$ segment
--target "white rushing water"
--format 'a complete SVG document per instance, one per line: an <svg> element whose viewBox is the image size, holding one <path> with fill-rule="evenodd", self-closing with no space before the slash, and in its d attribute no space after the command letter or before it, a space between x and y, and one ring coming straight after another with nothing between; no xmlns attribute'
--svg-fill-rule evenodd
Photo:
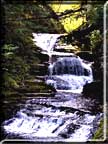
<svg viewBox="0 0 108 144"><path fill-rule="evenodd" d="M33 40L38 47L39 47L45 52L49 55L50 55L50 54L53 50L53 48L57 40L57 37L58 39L61 35L65 35L63 34L53 34L43 33L45 34L41 33L33 33L33 38L34 36Z"/></svg>
<svg viewBox="0 0 108 144"><path fill-rule="evenodd" d="M33 38L33 40L37 46L41 48L43 53L44 53L48 54L50 59L51 59L52 55L55 56L59 56L59 60L58 60L54 63L49 63L49 73L52 77L51 78L49 77L46 81L47 84L50 84L54 86L57 90L58 91L66 91L76 93L81 93L83 89L83 86L87 83L89 83L93 81L92 71L90 65L83 62L81 58L77 57L74 61L73 58L74 56L75 58L75 54L71 53L59 52L54 51L53 49L55 44L57 40L61 35L66 35L64 34L49 34L33 33L34 40ZM79 74L74 73L76 74L68 73L64 74L64 64L66 69L67 66L68 72L73 70L74 72L77 71L78 71ZM84 75L82 71L84 69L85 69L91 73L88 76ZM56 73L52 76L54 69L55 68ZM66 58L64 57L61 56L66 56ZM62 71L62 73L59 72ZM62 88L57 88L60 87ZM67 57L68 56L70 57Z"/></svg>
<svg viewBox="0 0 108 144"><path fill-rule="evenodd" d="M25 107L16 113L16 115L12 118L11 119L4 122L4 128L7 133L7 137L10 133L20 137L38 141L40 139L42 142L45 138L46 141L54 140L55 141L85 141L91 137L93 129L93 123L95 123L95 128L96 126L95 120L98 124L98 119L96 120L97 117L101 117L101 115L95 115L90 113L90 111L86 111L87 107L85 107L85 111L83 110L84 108L84 104L83 106L85 100L83 98L82 102L78 100L80 99L76 95L73 100L72 95L65 95L65 99L63 101L62 96L64 95L59 95L55 98L51 98L45 99L47 98L41 98L33 99L26 101ZM73 109L73 104L76 104L76 109L78 104L82 105L82 111L80 108L80 111ZM71 104L69 107L69 102L71 102ZM63 105L62 103L64 103L64 107ZM58 96L59 99L57 99ZM87 103L90 104L90 102ZM43 105L46 104L45 106Z"/></svg>
<svg viewBox="0 0 108 144"><path fill-rule="evenodd" d="M55 87L57 91L62 91L62 92L66 91L76 93L81 93L83 89L83 86L88 83L91 83L93 81L92 70L90 66L90 64L86 64L78 57L79 58L71 57L62 57L64 58L59 58L57 61L52 64L49 65L49 70L50 76L46 81L46 83L51 85Z"/></svg>
<svg viewBox="0 0 108 144"><path fill-rule="evenodd" d="M53 55L58 57L55 62L49 63L49 76L46 76L46 83L54 86L57 91L54 97L37 97L33 99L26 101L24 107L19 110L13 118L5 121L3 125L4 129L7 133L7 137L11 134L18 135L15 137L21 137L25 139L29 139L37 141L62 141L67 142L76 141L80 141L84 142L91 138L94 130L94 122L95 124L95 128L98 124L98 117L101 117L101 114L92 114L92 107L94 110L94 101L88 100L90 99L83 98L79 95L82 91L85 84L93 81L92 70L89 63L85 63L81 58L77 57L72 53L56 52L52 50L57 39L62 34L39 34L33 33L34 39L35 44L43 50L44 52L48 54L51 60L52 56Z"/></svg>
<svg viewBox="0 0 108 144"><path fill-rule="evenodd" d="M54 86L58 92L66 92L77 93L81 93L83 90L83 86L88 83L92 82L92 78L90 76L90 78L86 76L82 76L68 75L64 75L60 76L56 76L55 77L54 76L55 80L49 80L49 78L46 82L46 83ZM52 77L53 79L53 76Z"/></svg>

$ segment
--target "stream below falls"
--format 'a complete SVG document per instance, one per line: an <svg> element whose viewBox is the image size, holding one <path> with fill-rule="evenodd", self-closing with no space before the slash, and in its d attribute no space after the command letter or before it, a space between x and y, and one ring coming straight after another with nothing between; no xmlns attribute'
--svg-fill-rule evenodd
<svg viewBox="0 0 108 144"><path fill-rule="evenodd" d="M91 83L93 81L92 70L89 64L83 62L79 57L69 56L64 56L66 57L59 56L55 62L49 64L49 74L44 76L45 82L46 84L51 85L56 89L55 95L51 96L47 95L41 96L32 96L32 92L30 97L27 96L24 100L20 99L14 106L14 111L17 105L20 105L15 112L11 117L12 118L7 119L3 122L2 127L4 131L6 139L22 139L40 141L57 141L70 142L74 141L83 142L90 140L97 129L99 125L100 120L103 116L103 112L99 110L99 104L96 99L87 98L82 95L83 86L87 83ZM10 99L10 105L13 104Z"/></svg>

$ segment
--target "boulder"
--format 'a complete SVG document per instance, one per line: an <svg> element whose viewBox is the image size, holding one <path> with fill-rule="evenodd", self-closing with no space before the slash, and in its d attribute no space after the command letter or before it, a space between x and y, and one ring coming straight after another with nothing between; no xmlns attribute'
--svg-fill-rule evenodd
<svg viewBox="0 0 108 144"><path fill-rule="evenodd" d="M104 64L99 61L101 60L96 59L98 60L94 61L94 63L92 65L93 76L94 80L99 80L103 81L103 66Z"/></svg>
<svg viewBox="0 0 108 144"><path fill-rule="evenodd" d="M104 98L103 91L103 82L101 81L96 81L89 83L85 85L84 85L82 94L84 95L82 96L88 97L99 100L101 103L103 100L103 96Z"/></svg>

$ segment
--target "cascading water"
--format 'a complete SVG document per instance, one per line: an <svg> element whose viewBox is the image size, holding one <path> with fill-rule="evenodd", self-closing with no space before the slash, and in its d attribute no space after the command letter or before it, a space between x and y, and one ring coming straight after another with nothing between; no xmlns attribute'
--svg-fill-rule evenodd
<svg viewBox="0 0 108 144"><path fill-rule="evenodd" d="M7 120L3 123L3 128L6 133L7 138L20 138L33 140L38 141L61 141L65 142L65 141L69 142L74 141L78 142L83 141L83 142L91 139L93 134L98 127L99 121L102 116L101 112L97 112L98 106L95 100L88 99L84 98L81 94L83 86L87 83L93 82L92 71L90 65L83 62L83 60L73 54L56 52L52 51L53 46L57 39L61 35L47 34L34 34L36 43L42 50L46 51L50 58L49 65L49 75L45 77L46 83L52 85L56 88L57 92L56 92L54 97L47 96L41 97L28 98L18 112L11 119ZM53 54L59 57L55 60L57 61L52 61L52 56Z"/></svg>
<svg viewBox="0 0 108 144"><path fill-rule="evenodd" d="M76 57L66 57L64 58L60 58L57 60L58 61L54 63L53 70L54 75L70 74L72 75L82 76L84 76L82 75L87 76L91 75L89 74L91 72L91 69L89 73L89 71L88 69L84 68L84 65L83 67L82 63L81 59L80 59Z"/></svg>
<svg viewBox="0 0 108 144"><path fill-rule="evenodd" d="M46 34L39 33L35 34L37 33L33 33L34 40L33 38L33 40L37 46L41 48L43 53L45 53L49 55L51 55L51 53L53 50L54 45L58 37L62 36L60 35L65 35L63 34L48 34L44 33Z"/></svg>
<svg viewBox="0 0 108 144"><path fill-rule="evenodd" d="M85 64L79 57L74 56L72 57L61 57L57 59L57 61L52 64L50 64L49 68L49 72L50 76L48 78L46 82L48 83L46 84L50 84L52 85L58 90L71 90L71 92L74 92L81 93L84 85L87 83L89 83L93 81L92 70L89 65Z"/></svg>

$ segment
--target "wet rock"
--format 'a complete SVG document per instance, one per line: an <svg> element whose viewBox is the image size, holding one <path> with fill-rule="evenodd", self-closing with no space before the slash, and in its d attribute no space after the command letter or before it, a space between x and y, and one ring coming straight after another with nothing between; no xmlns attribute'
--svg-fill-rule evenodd
<svg viewBox="0 0 108 144"><path fill-rule="evenodd" d="M49 85L48 85L43 81L38 81L40 80L36 81L38 80L34 81L26 81L24 85L25 86L23 86L16 90L21 93L34 93L32 94L37 93L49 93L56 92L55 88L53 86Z"/></svg>
<svg viewBox="0 0 108 144"><path fill-rule="evenodd" d="M89 52L85 52L87 51L83 52L80 52L76 53L76 55L85 60L89 61L90 62L94 61L94 55Z"/></svg>
<svg viewBox="0 0 108 144"><path fill-rule="evenodd" d="M61 52L65 52L67 51L63 48L59 48L61 49L54 49L54 51Z"/></svg>
<svg viewBox="0 0 108 144"><path fill-rule="evenodd" d="M31 65L30 74L33 75L38 75L42 76L47 74L48 73L47 69L48 71L48 66L49 65L40 63L38 64L33 64Z"/></svg>
<svg viewBox="0 0 108 144"><path fill-rule="evenodd" d="M103 85L102 81L95 81L90 83L89 83L85 85L84 84L83 91L84 92L82 92L85 97L90 97L96 99L97 99L102 102L103 98Z"/></svg>
<svg viewBox="0 0 108 144"><path fill-rule="evenodd" d="M70 49L61 48L59 49L55 49L55 51L59 52L63 52L72 53L74 51Z"/></svg>
<svg viewBox="0 0 108 144"><path fill-rule="evenodd" d="M41 61L41 62L45 62L49 61L49 56L46 54L40 53L39 57Z"/></svg>
<svg viewBox="0 0 108 144"><path fill-rule="evenodd" d="M65 138L69 138L75 131L75 130L79 129L80 126L72 123L70 124L65 128L67 129L63 129L65 130L59 134L61 137Z"/></svg>
<svg viewBox="0 0 108 144"><path fill-rule="evenodd" d="M3 125L8 125L14 121L16 119L13 118L9 120L8 120L3 123Z"/></svg>

